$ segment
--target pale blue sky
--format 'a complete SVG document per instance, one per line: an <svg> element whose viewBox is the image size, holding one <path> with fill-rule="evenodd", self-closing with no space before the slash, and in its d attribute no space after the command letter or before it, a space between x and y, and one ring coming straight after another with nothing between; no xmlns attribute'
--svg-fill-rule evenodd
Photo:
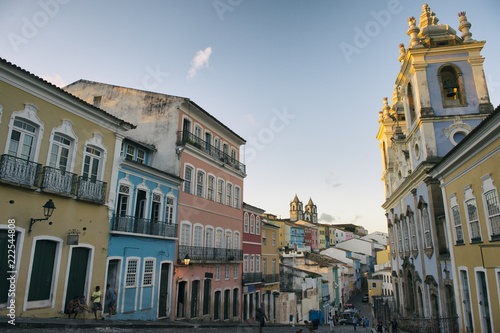
<svg viewBox="0 0 500 333"><path fill-rule="evenodd" d="M423 1L398 0L382 1L217 0L134 1L56 0L26 1L0 0L0 57L57 84L68 84L79 79L85 79L186 97L191 99L247 140L245 162L248 174L245 182L244 201L284 218L289 216L289 204L296 193L305 205L311 196L327 222L360 224L370 231L387 231L384 213L380 206L384 200L381 155L376 135L383 96L391 98L399 68L399 43L409 44L407 17L420 17ZM473 38L487 41L482 54L486 59L484 66L493 106L500 104L500 46L499 1L458 1L427 2L441 24L448 24L458 32L458 12L466 10Z"/></svg>

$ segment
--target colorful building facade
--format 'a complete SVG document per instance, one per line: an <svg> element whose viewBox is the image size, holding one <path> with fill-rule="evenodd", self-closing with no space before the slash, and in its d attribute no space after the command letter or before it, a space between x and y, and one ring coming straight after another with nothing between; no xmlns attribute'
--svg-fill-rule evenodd
<svg viewBox="0 0 500 333"><path fill-rule="evenodd" d="M26 71L0 58L0 146L5 150L0 160L0 183L2 220L0 226L0 243L3 249L7 249L7 244L14 245L15 258L10 269L15 272L15 297L9 295L5 268L1 273L0 315L4 315L12 310L6 307L13 304L16 317L56 317L64 315L66 303L76 296L84 296L89 303L90 295L97 285L104 287L110 218L110 184L116 176L113 168L114 156L121 148L117 144L127 131L135 126L83 101ZM1 252L3 262L8 263L6 250ZM43 208L53 207L52 216Z"/></svg>

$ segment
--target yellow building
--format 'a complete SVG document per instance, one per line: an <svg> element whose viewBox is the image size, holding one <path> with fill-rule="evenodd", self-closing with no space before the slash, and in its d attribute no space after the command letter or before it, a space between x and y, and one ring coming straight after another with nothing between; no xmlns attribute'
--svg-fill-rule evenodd
<svg viewBox="0 0 500 333"><path fill-rule="evenodd" d="M440 163L431 171L431 175L440 180L446 218L447 235L449 235L448 244L453 264L451 270L445 267L446 278L455 280L454 293L461 332L498 332L500 328L499 306L500 282L500 208L498 192L498 185L500 181L500 106L481 123L446 155Z"/></svg>
<svg viewBox="0 0 500 333"><path fill-rule="evenodd" d="M319 224L318 227L319 231L318 235L319 249L320 251L325 249L327 248L327 244L326 239L328 238L329 228L327 225Z"/></svg>
<svg viewBox="0 0 500 333"><path fill-rule="evenodd" d="M275 322L278 318L278 300L280 288L279 249L277 242L280 229L278 225L269 220L263 220L261 234L262 242L261 253L263 280L261 288L261 300L264 305L266 314L271 322Z"/></svg>
<svg viewBox="0 0 500 333"><path fill-rule="evenodd" d="M378 276L373 278L367 279L368 285L368 289L369 303L372 303L372 297L377 296L381 296L382 294L382 284L383 280Z"/></svg>
<svg viewBox="0 0 500 333"><path fill-rule="evenodd" d="M108 217L109 185L117 175L113 173L113 162L120 152L118 144L125 131L133 126L71 95L7 61L0 59L0 147L5 150L0 160L0 249L0 262L9 263L9 273L3 265L0 275L0 316L19 317L55 317L63 313L67 301L75 296L85 295L90 303L89 296L97 284L104 290L107 246L110 226ZM51 217L46 208L54 208ZM14 252L7 252L8 245Z"/></svg>
<svg viewBox="0 0 500 333"><path fill-rule="evenodd" d="M285 221L278 219L276 215L266 213L261 216L271 223L276 225L280 228L277 237L277 245L279 248L283 248L286 246L285 229Z"/></svg>

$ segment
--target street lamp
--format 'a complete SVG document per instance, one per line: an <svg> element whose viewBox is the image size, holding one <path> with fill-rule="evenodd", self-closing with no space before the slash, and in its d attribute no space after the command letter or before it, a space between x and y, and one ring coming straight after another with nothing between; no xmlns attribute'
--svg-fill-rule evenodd
<svg viewBox="0 0 500 333"><path fill-rule="evenodd" d="M188 254L186 254L184 258L184 265L188 266L190 262L190 258Z"/></svg>
<svg viewBox="0 0 500 333"><path fill-rule="evenodd" d="M44 208L44 214L45 218L37 219L31 218L30 220L30 224L28 232L28 236L31 233L33 224L34 224L39 221L41 221L48 220L51 216L53 212L56 208L51 198L42 207Z"/></svg>

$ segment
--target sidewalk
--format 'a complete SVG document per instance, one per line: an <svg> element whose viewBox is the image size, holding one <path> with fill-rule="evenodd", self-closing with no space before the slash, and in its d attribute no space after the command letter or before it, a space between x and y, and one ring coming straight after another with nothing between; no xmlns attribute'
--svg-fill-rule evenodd
<svg viewBox="0 0 500 333"><path fill-rule="evenodd" d="M200 328L204 327L208 328L227 327L254 327L258 328L259 323L223 322L180 321L171 321L167 320L151 321L127 320L121 320L112 318L103 320L87 319L49 318L33 318L19 317L15 319L15 326L19 328L65 328L70 329L74 328L82 329L87 328L106 327L134 329L145 328ZM3 315L0 319L0 328L13 327L8 321L12 319ZM289 324L284 324L266 323L266 327L289 327Z"/></svg>

